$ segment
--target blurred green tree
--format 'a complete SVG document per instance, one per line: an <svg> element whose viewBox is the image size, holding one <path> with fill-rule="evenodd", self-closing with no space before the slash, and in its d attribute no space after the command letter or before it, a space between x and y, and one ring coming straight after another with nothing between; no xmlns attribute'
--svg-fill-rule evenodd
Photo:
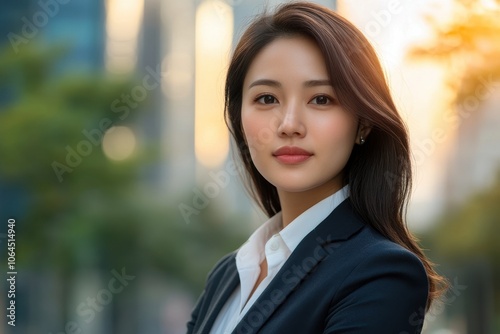
<svg viewBox="0 0 500 334"><path fill-rule="evenodd" d="M19 223L20 228L26 232L19 255L34 264L60 266L68 269L74 264L82 264L76 257L88 251L90 257L93 248L81 242L89 242L88 233L98 232L103 226L89 218L95 210L88 211L88 207L102 205L130 190L139 162L139 157L120 163L114 163L105 157L100 146L103 133L118 119L109 108L111 101L122 92L131 87L131 80L116 81L93 75L57 75L56 66L65 51L61 48L52 48L45 50L31 48L15 55L7 49L0 58L0 87L10 93L0 112L0 154L4 163L0 165L0 176L3 180L24 189L29 201L29 210L26 214L25 221ZM84 130L96 132L96 144L83 134ZM99 124L104 120L108 120L104 128ZM64 166L61 170L54 166ZM44 249L43 255L39 250Z"/></svg>
<svg viewBox="0 0 500 334"><path fill-rule="evenodd" d="M447 306L450 313L455 313L460 309L465 310L470 321L467 325L469 332L496 333L500 330L500 311L498 307L500 303L500 286L496 283L500 282L500 246L498 239L500 228L500 170L496 181L491 187L471 197L464 205L452 208L439 219L435 227L424 236L426 247L432 249L432 255L448 274L452 285L447 298L449 302ZM456 289L455 284L462 287L461 291ZM494 329L485 328L493 323ZM474 326L483 327L480 331Z"/></svg>
<svg viewBox="0 0 500 334"><path fill-rule="evenodd" d="M498 237L500 230L500 183L500 174L499 172L496 182L488 189L475 195L464 205L451 210L442 217L436 229L432 232L433 248L440 255L455 263L463 263L478 258L486 258L491 265L495 268L498 280L500 277L500 246L498 242Z"/></svg>
<svg viewBox="0 0 500 334"><path fill-rule="evenodd" d="M117 79L100 74L58 73L57 63L64 55L64 48L52 47L45 49L26 46L22 53L14 54L10 49L0 52L0 155L0 182L22 190L26 199L25 211L17 223L18 251L18 267L56 272L64 284L60 287L62 304L66 303L71 287L72 277L82 270L99 270L107 274L113 269L127 268L127 272L137 276L147 268L162 271L165 275L182 283L196 294L200 292L208 271L218 258L230 250L234 249L243 241L245 229L238 231L228 229L215 210L209 208L190 225L185 224L174 203L163 203L136 184L144 168L155 162L158 156L158 148L153 145L125 161L115 162L107 158L101 148L101 136L110 126L130 124L137 118L134 114L147 109L147 99L125 119L113 111L112 103L124 93L129 92L136 82L133 77ZM71 318L66 312L65 319Z"/></svg>

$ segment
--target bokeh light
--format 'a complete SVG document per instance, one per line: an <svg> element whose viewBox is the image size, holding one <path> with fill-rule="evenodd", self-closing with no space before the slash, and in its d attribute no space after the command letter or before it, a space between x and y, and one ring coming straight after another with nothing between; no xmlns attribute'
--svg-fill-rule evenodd
<svg viewBox="0 0 500 334"><path fill-rule="evenodd" d="M124 160L128 158L132 155L135 150L136 146L136 136L130 128L123 126L114 126L109 129L104 135L103 139L102 144L103 151L107 157L111 159L116 161L120 161Z"/></svg>
<svg viewBox="0 0 500 334"><path fill-rule="evenodd" d="M137 60L137 43L143 15L144 0L106 0L107 17L106 26L107 37L106 52L106 66L107 70L113 73L127 73L133 70Z"/></svg>
<svg viewBox="0 0 500 334"><path fill-rule="evenodd" d="M232 9L227 3L216 0L202 2L196 12L196 35L195 39L196 51L195 116L195 151L198 162L207 167L217 167L226 159L229 149L229 137L226 125L223 120L223 91L224 77L231 48L233 29L233 18Z"/></svg>

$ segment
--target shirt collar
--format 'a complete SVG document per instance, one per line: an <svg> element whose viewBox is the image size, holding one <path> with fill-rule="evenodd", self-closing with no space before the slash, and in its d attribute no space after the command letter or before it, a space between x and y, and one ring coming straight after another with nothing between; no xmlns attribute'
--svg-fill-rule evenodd
<svg viewBox="0 0 500 334"><path fill-rule="evenodd" d="M236 260L239 269L250 268L257 266L261 263L265 256L264 251L266 242L275 234L279 232L282 223L281 212L279 212L270 218L256 230L252 234L247 241L240 248L237 253Z"/></svg>
<svg viewBox="0 0 500 334"><path fill-rule="evenodd" d="M306 235L316 228L333 210L349 196L349 184L338 190L338 191L317 203L297 217L293 221L280 231L282 224L282 216L280 211L258 228L240 248L237 253L236 260L239 268L243 269L249 267L258 266L265 256L264 251L266 242L275 234L279 234L291 253Z"/></svg>
<svg viewBox="0 0 500 334"><path fill-rule="evenodd" d="M291 252L293 252L302 239L313 230L341 203L349 196L349 184L338 190L338 191L317 203L305 211L291 222L279 232L280 235Z"/></svg>

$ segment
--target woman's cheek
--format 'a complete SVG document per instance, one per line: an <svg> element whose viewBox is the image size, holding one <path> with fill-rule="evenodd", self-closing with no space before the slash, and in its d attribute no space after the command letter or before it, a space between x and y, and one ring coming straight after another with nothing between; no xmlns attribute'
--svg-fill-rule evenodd
<svg viewBox="0 0 500 334"><path fill-rule="evenodd" d="M247 115L244 114L242 118L243 126L244 131L246 136L247 142L250 147L256 150L261 150L265 148L272 141L274 133L270 125L271 123L267 117L263 117L255 114L251 114Z"/></svg>

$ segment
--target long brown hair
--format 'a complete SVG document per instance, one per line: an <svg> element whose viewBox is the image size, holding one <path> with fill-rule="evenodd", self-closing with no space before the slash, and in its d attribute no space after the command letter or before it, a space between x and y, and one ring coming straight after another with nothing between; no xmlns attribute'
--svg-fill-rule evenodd
<svg viewBox="0 0 500 334"><path fill-rule="evenodd" d="M416 254L425 266L429 282L429 294L427 306L446 289L446 280L436 273L431 262L425 256L406 226L404 219L411 186L412 175L408 133L393 101L380 64L375 52L369 42L353 24L329 9L312 3L296 2L280 6L273 14L263 14L253 21L242 36L235 50L228 70L225 88L225 119L238 147L238 151L246 169L251 193L267 215L272 216L281 210L277 189L258 172L251 159L242 128L241 115L243 84L248 69L252 61L262 48L277 38L291 36L305 36L315 41L324 56L328 73L338 100L345 110L354 114L360 121L371 126L371 131L364 145L355 145L344 171L344 183L350 185L350 199L355 210L369 224L383 235Z"/></svg>

